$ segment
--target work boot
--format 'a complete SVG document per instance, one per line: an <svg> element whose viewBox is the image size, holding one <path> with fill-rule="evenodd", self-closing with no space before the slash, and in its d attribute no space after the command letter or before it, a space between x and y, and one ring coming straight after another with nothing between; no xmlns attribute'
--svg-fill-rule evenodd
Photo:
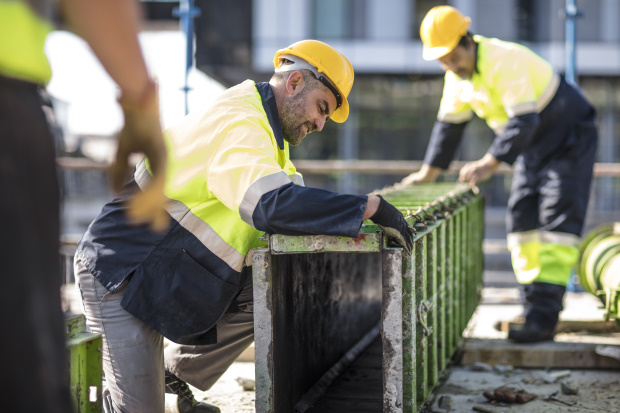
<svg viewBox="0 0 620 413"><path fill-rule="evenodd" d="M178 377L166 369L165 376L166 392L178 395L177 396L177 405L179 413L221 413L220 409L213 405L203 402L199 402L195 399L193 394L187 383L178 378Z"/></svg>
<svg viewBox="0 0 620 413"><path fill-rule="evenodd" d="M511 326L508 332L508 339L522 343L530 343L553 340L555 333L555 326L550 327L546 327L536 322L526 320L525 324Z"/></svg>
<svg viewBox="0 0 620 413"><path fill-rule="evenodd" d="M555 329L559 319L559 314L563 308L562 302L566 287L548 283L538 282L531 283L523 288L525 301L524 305L526 313L524 324L511 326L508 333L508 338L517 342L530 343L552 340L555 334Z"/></svg>

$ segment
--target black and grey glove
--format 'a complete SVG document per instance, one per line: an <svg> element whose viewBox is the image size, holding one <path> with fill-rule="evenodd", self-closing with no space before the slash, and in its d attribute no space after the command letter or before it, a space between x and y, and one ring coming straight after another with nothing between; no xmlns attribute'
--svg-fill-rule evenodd
<svg viewBox="0 0 620 413"><path fill-rule="evenodd" d="M410 254L412 253L414 232L412 228L407 223L403 215L399 210L379 196L380 202L376 212L370 219L376 224L379 225L388 236L393 238Z"/></svg>

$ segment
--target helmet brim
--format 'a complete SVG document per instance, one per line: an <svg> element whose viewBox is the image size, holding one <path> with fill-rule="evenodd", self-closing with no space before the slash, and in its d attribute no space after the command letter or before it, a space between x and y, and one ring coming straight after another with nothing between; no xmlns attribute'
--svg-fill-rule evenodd
<svg viewBox="0 0 620 413"><path fill-rule="evenodd" d="M343 95L340 95L344 98L343 99L341 106L333 112L330 118L331 119L335 122L338 123L342 123L346 121L349 115L349 106L347 98Z"/></svg>
<svg viewBox="0 0 620 413"><path fill-rule="evenodd" d="M454 47L437 47L429 48L423 47L423 59L426 61L431 61L436 60L446 55L456 48Z"/></svg>

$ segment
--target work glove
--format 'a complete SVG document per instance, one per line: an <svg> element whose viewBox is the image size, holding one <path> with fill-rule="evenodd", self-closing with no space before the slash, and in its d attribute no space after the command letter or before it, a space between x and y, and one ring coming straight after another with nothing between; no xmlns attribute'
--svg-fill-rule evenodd
<svg viewBox="0 0 620 413"><path fill-rule="evenodd" d="M139 101L132 101L123 96L119 100L124 116L124 126L121 131L118 140L118 147L115 160L112 165L110 170L113 187L118 193L129 178L134 168L130 161L130 154L135 153L142 153L147 157L152 177L150 184L129 201L128 216L129 221L135 224L149 224L154 231L163 231L169 223L169 216L164 208L166 201L164 190L166 175L167 152L162 134L159 117L159 107L157 87L154 82L150 82L149 86Z"/></svg>
<svg viewBox="0 0 620 413"><path fill-rule="evenodd" d="M411 255L413 247L413 240L414 234L413 229L409 226L401 212L396 208L385 200L380 195L376 195L381 199L379 205L375 214L370 218L375 224L379 225L386 235L393 238Z"/></svg>

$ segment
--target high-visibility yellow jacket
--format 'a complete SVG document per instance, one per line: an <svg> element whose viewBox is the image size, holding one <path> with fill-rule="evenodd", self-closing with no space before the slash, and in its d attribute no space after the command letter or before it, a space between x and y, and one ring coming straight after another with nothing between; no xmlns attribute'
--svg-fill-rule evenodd
<svg viewBox="0 0 620 413"><path fill-rule="evenodd" d="M539 112L547 105L556 92L560 80L549 63L522 45L495 39L489 39L479 35L473 35L474 40L478 45L477 64L471 79L462 79L451 71L446 71L443 95L437 120L454 123L458 123L471 119L473 113L485 120L490 128L499 136L505 128L509 119L526 113Z"/></svg>
<svg viewBox="0 0 620 413"><path fill-rule="evenodd" d="M443 94L435 126L425 161L430 165L446 168L451 161L462 134L464 126L472 117L474 113L485 121L495 133L496 137L489 151L496 159L511 164L530 142L539 121L538 116L554 97L560 84L560 78L549 63L522 45L474 34L473 38L477 45L477 55L476 68L470 79L462 79L451 71L446 71Z"/></svg>
<svg viewBox="0 0 620 413"><path fill-rule="evenodd" d="M168 231L156 235L145 226L130 226L125 219L125 201L150 179L147 162L138 165L132 181L115 200L106 205L81 240L77 252L93 275L112 292L126 279L130 279L122 304L125 309L173 341L190 344L214 343L216 332L214 326L239 290L245 254L258 244L262 232L292 235L317 234L357 236L367 201L367 196L347 195L306 187L289 158L288 143L284 141L274 95L268 83L258 83L248 80L226 91L211 107L188 116L177 125L164 132L168 153L168 178L165 194L169 199L167 210L172 218Z"/></svg>
<svg viewBox="0 0 620 413"><path fill-rule="evenodd" d="M597 138L594 109L577 88L567 83L554 72L550 64L525 47L514 43L473 35L477 48L476 68L470 79L462 79L450 70L446 72L442 99L425 158L426 164L444 169L448 167L461 140L466 123L475 114L484 119L497 135L487 152L500 161L512 164L516 161L509 204L508 245L513 257L513 267L519 281L523 283L539 282L566 285L578 255L577 247L586 209ZM566 191L571 185L574 191Z"/></svg>
<svg viewBox="0 0 620 413"><path fill-rule="evenodd" d="M48 17L50 13L51 2L43 1L25 1L13 0L11 1L0 1L0 75L42 85L48 83L51 77L51 69L48 61L44 53L44 47L46 36L52 30L52 26L49 22Z"/></svg>

